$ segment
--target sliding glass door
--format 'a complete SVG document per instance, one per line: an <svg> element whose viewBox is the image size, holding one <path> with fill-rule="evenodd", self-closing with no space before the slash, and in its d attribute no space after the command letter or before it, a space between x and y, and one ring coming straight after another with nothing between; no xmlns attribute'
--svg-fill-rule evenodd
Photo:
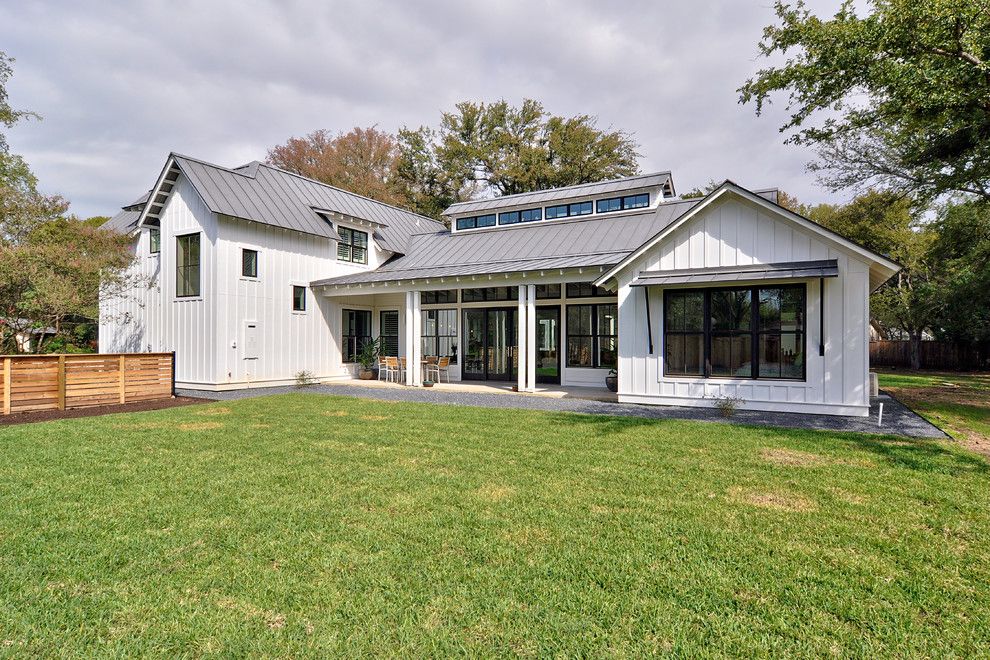
<svg viewBox="0 0 990 660"><path fill-rule="evenodd" d="M463 379L486 380L513 380L517 375L516 309L512 308L478 308L464 310L464 318L463 329L465 341L463 372Z"/></svg>

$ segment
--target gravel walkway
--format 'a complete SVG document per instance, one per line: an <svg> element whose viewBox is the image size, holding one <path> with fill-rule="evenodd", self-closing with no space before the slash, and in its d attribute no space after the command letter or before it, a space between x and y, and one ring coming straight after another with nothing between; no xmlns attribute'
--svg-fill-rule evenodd
<svg viewBox="0 0 990 660"><path fill-rule="evenodd" d="M715 409L614 403L573 398L559 398L511 393L488 393L441 391L424 388L385 388L346 384L308 386L304 391L381 400L475 406L493 408L545 410L658 419L680 419L720 422L726 422ZM911 437L932 438L947 438L943 432L887 394L872 400L870 416L865 418L791 413L781 413L740 410L730 419L732 423L790 428L891 434ZM297 392L296 388L290 386L217 392L198 390L177 390L177 395L220 400L231 400ZM884 403L883 427L877 428L878 403Z"/></svg>

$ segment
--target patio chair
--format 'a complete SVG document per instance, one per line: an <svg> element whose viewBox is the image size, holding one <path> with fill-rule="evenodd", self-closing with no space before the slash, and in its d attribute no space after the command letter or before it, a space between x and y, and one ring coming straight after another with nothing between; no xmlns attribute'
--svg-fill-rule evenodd
<svg viewBox="0 0 990 660"><path fill-rule="evenodd" d="M405 357L397 357L398 369L397 374L400 381L404 382L407 366L407 361Z"/></svg>
<svg viewBox="0 0 990 660"><path fill-rule="evenodd" d="M385 379L388 381L398 382L399 376L399 361L397 357L391 357L387 356L383 358L384 367L380 367L385 371Z"/></svg>
<svg viewBox="0 0 990 660"><path fill-rule="evenodd" d="M387 358L383 356L380 356L377 361L378 363L378 380L380 381L384 379L388 381L388 375Z"/></svg>
<svg viewBox="0 0 990 660"><path fill-rule="evenodd" d="M436 382L440 382L441 375L446 375L447 382L450 382L449 372L450 358L448 357L439 357L436 362L428 363L425 368L425 375L428 379L432 379ZM431 374L435 374L435 379L431 378Z"/></svg>

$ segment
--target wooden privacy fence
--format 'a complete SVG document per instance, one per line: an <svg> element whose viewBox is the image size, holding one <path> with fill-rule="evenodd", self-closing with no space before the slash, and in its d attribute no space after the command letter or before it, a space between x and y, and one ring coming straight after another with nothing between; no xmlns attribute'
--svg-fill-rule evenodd
<svg viewBox="0 0 990 660"><path fill-rule="evenodd" d="M990 345L959 346L950 342L932 341L921 341L919 352L921 369L966 370L978 370L987 368L990 361ZM872 367L911 367L910 342L905 340L882 340L870 342L870 363Z"/></svg>
<svg viewBox="0 0 990 660"><path fill-rule="evenodd" d="M173 395L174 371L174 353L143 353L134 354L2 355L3 378L0 387L3 414L47 410L60 410L168 398Z"/></svg>

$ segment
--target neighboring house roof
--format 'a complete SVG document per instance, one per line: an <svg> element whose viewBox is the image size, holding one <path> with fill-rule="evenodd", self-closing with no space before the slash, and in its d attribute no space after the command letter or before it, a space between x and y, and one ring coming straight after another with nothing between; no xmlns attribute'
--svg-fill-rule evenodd
<svg viewBox="0 0 990 660"><path fill-rule="evenodd" d="M657 172L608 181L582 184L546 190L502 196L494 198L468 201L453 204L444 211L442 215L451 216L503 207L546 203L561 199L608 194L649 187L662 186L665 194L674 194L670 172Z"/></svg>
<svg viewBox="0 0 990 660"><path fill-rule="evenodd" d="M498 229L463 232L440 232L413 236L408 254L391 260L377 270L316 281L312 285L340 285L481 274L614 265L652 236L686 212L701 200L692 199L665 202L645 212L607 217L595 216Z"/></svg>

